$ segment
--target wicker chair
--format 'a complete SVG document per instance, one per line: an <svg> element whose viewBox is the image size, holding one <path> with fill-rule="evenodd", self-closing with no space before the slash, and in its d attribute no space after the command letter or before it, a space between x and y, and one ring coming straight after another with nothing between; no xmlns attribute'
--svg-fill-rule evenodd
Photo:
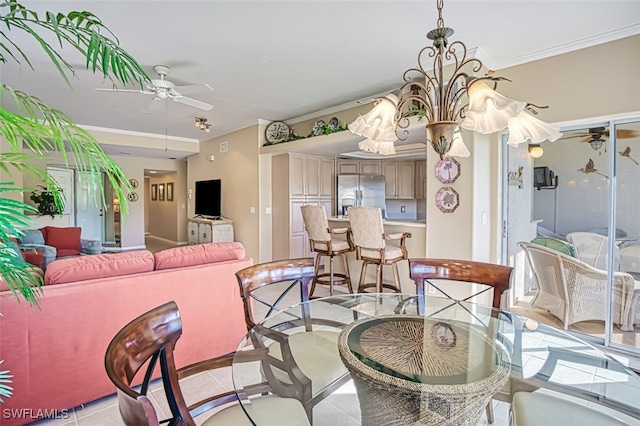
<svg viewBox="0 0 640 426"><path fill-rule="evenodd" d="M351 281L346 257L346 253L354 251L354 246L351 240L351 230L348 228L330 229L329 227L325 209L321 206L310 205L306 205L301 207L305 228L309 237L311 251L316 252L314 277L311 283L310 298L312 297L317 284L329 285L329 289L330 295L333 295L333 289L334 285L344 284L347 286L349 293L353 293ZM337 256L342 259L343 273L338 273L334 272L334 257ZM329 272L319 273L320 266L322 262L322 257L329 257ZM334 238L334 235L344 235L347 239L340 239Z"/></svg>
<svg viewBox="0 0 640 426"><path fill-rule="evenodd" d="M629 273L636 279L640 279L640 244L632 244L624 246L620 249L621 269L625 272Z"/></svg>
<svg viewBox="0 0 640 426"><path fill-rule="evenodd" d="M606 310L605 304L607 283L607 272L593 267L579 260L543 246L524 242L517 243L526 253L537 287L537 293L531 302L531 307L544 309L562 321L565 329L571 324L589 320L605 320ZM613 320L623 331L632 331L634 322L640 322L635 317L640 295L640 289L635 289L635 281L631 275L617 271L614 276L613 303Z"/></svg>
<svg viewBox="0 0 640 426"><path fill-rule="evenodd" d="M348 213L353 239L356 249L356 258L363 261L358 289L358 294L369 288L375 288L377 293L382 293L384 288L400 293L401 291L397 262L408 259L408 255L405 244L405 239L411 237L410 233L385 234L383 224L381 209L370 207L350 207ZM394 284L383 283L382 265L389 265L393 268ZM365 283L366 273L368 265L376 265L376 283ZM399 240L399 246L386 243L392 240Z"/></svg>
<svg viewBox="0 0 640 426"><path fill-rule="evenodd" d="M598 233L590 232L574 232L567 234L567 241L574 245L579 259L589 265L601 270L608 270L608 256L609 238ZM618 247L614 247L614 257L615 259L614 270L620 271L620 256Z"/></svg>
<svg viewBox="0 0 640 426"><path fill-rule="evenodd" d="M207 426L220 425L247 425L252 423L246 415L253 410L266 410L265 406L270 408L272 424L284 425L309 425L303 406L295 398L282 398L276 395L265 396L254 400L258 405L239 406L237 392L231 391L216 395L211 395L206 399L188 406L179 385L179 380L200 373L223 367L230 367L233 362L258 362L266 356L266 350L253 350L202 361L176 370L174 354L174 348L182 332L182 324L176 302L169 302L150 311L133 320L119 331L108 346L105 357L105 366L108 377L116 387L119 408L124 424L128 426L157 426L161 424L196 426L193 417L215 408L227 406L199 424ZM147 396L150 381L158 361L161 367L164 390L172 417L160 422L155 407ZM242 390L245 395L260 393L265 394L272 390L270 383L263 382ZM138 371L144 372L143 377L138 377ZM133 386L141 381L141 387Z"/></svg>

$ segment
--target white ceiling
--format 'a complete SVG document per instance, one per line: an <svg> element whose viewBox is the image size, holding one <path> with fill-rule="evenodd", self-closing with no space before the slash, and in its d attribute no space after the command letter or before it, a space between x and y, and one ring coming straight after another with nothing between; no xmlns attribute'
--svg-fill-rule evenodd
<svg viewBox="0 0 640 426"><path fill-rule="evenodd" d="M95 91L96 87L111 88L111 83L82 70L83 59L70 51L72 63L78 65L77 77L72 80L73 90L66 86L43 54L16 32L10 35L29 55L36 72L10 61L0 67L2 82L34 95L66 113L78 124L204 140L256 123L257 119L287 120L398 88L405 70L416 65L418 51L431 42L424 37L437 23L436 0L410 1L266 1L111 1L34 1L24 0L24 4L38 10L65 11L87 9L96 14L118 37L122 46L136 58L154 79L152 65L163 64L172 67L168 79L179 85L207 83L215 90L189 95L216 106L211 111L203 111L173 102L154 112L145 111L152 95ZM567 1L523 0L482 1L444 0L444 22L457 32L451 39L463 41L469 49L479 48L479 56L489 68L498 69L634 34L640 33L640 0ZM212 126L210 134L200 131L193 124L195 116L205 117Z"/></svg>

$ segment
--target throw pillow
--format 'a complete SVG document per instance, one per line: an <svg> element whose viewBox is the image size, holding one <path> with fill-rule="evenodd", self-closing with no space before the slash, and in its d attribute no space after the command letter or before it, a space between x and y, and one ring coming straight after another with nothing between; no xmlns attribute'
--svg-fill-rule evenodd
<svg viewBox="0 0 640 426"><path fill-rule="evenodd" d="M574 258L578 258L576 249L571 243L557 239L548 237L539 237L534 239L530 242L544 246L570 256Z"/></svg>
<svg viewBox="0 0 640 426"><path fill-rule="evenodd" d="M79 255L81 252L81 227L73 227L61 228L48 226L45 233L46 237L46 244L57 248L57 257L60 257L72 255Z"/></svg>
<svg viewBox="0 0 640 426"><path fill-rule="evenodd" d="M31 230L25 230L23 235L20 239L20 244L32 244L45 245L45 239L43 234L41 230L37 229Z"/></svg>

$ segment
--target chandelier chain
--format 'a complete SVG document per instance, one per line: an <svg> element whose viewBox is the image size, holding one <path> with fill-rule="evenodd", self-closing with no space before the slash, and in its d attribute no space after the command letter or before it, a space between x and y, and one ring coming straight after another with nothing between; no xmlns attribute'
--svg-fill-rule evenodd
<svg viewBox="0 0 640 426"><path fill-rule="evenodd" d="M443 4L443 0L437 0L438 17L437 24L437 29L444 28L444 22L442 14Z"/></svg>

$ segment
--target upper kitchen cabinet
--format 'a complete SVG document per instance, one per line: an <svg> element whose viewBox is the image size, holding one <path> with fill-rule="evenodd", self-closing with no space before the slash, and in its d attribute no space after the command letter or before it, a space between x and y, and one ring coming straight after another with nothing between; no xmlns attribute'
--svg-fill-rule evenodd
<svg viewBox="0 0 640 426"><path fill-rule="evenodd" d="M335 184L335 162L333 158L321 158L320 161L319 191L319 197L332 197L334 192Z"/></svg>
<svg viewBox="0 0 640 426"><path fill-rule="evenodd" d="M382 172L381 161L373 161L367 160L363 161L343 160L339 160L337 164L337 174L371 174L378 175L383 174Z"/></svg>
<svg viewBox="0 0 640 426"><path fill-rule="evenodd" d="M385 177L385 197L388 199L411 199L415 198L415 161L390 162L384 161L386 162L382 162L382 173Z"/></svg>
<svg viewBox="0 0 640 426"><path fill-rule="evenodd" d="M307 196L318 197L320 193L320 157L300 155L301 154L289 154L289 188L291 197L305 197Z"/></svg>

